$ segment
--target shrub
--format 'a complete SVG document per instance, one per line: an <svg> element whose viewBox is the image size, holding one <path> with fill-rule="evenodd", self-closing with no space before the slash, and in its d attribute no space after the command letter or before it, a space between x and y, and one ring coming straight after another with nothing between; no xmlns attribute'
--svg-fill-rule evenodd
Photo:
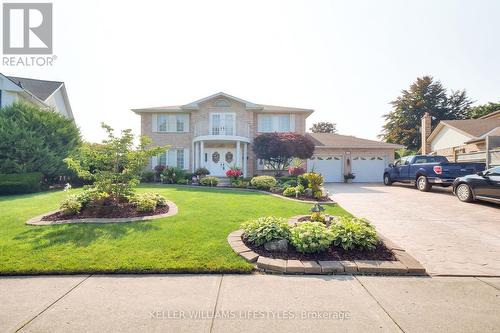
<svg viewBox="0 0 500 333"><path fill-rule="evenodd" d="M237 180L231 182L231 184L233 187L242 188L246 188L250 185L249 181L246 181L241 179L237 179Z"/></svg>
<svg viewBox="0 0 500 333"><path fill-rule="evenodd" d="M183 185L187 185L188 183L188 179L184 178L180 179L178 179L176 183L179 184Z"/></svg>
<svg viewBox="0 0 500 333"><path fill-rule="evenodd" d="M43 177L42 173L38 172L31 173L11 174L0 174L0 194L16 194L31 193L40 191Z"/></svg>
<svg viewBox="0 0 500 333"><path fill-rule="evenodd" d="M270 176L258 176L251 179L251 185L259 189L268 190L272 187L274 187L277 183L276 179L274 177Z"/></svg>
<svg viewBox="0 0 500 333"><path fill-rule="evenodd" d="M310 219L312 222L316 222L325 223L326 221L326 216L323 214L319 212L313 212L311 215Z"/></svg>
<svg viewBox="0 0 500 333"><path fill-rule="evenodd" d="M297 176L301 175L305 173L305 169L299 166L292 166L290 167L289 167L288 171L290 175Z"/></svg>
<svg viewBox="0 0 500 333"><path fill-rule="evenodd" d="M154 168L155 174L157 178L158 179L159 179L161 174L162 174L166 167L163 165L156 165Z"/></svg>
<svg viewBox="0 0 500 333"><path fill-rule="evenodd" d="M186 174L184 170L177 167L172 167L166 166L162 173L164 183L165 182L171 184L175 184L180 179L185 179L185 174Z"/></svg>
<svg viewBox="0 0 500 333"><path fill-rule="evenodd" d="M204 186L217 186L219 181L217 177L210 176L206 176L200 180L200 184Z"/></svg>
<svg viewBox="0 0 500 333"><path fill-rule="evenodd" d="M143 172L141 176L141 182L147 183L151 183L155 181L155 172L149 171L145 171L147 172Z"/></svg>
<svg viewBox="0 0 500 333"><path fill-rule="evenodd" d="M313 253L320 252L325 250L331 245L332 241L332 236L330 232L323 223L316 222L303 222L298 224L298 225L291 229L291 242L295 247L297 251L304 253Z"/></svg>
<svg viewBox="0 0 500 333"><path fill-rule="evenodd" d="M64 160L70 169L77 173L78 176L88 180L94 181L93 186L97 188L100 192L105 192L115 199L120 200L125 200L133 193L133 189L138 185L142 173L149 160L153 157L165 152L169 147L151 147L151 139L141 135L138 145L134 145L134 136L130 129L123 130L120 136L115 135L113 129L109 126L102 124L107 133L107 138L101 144L92 146L85 145L74 155Z"/></svg>
<svg viewBox="0 0 500 333"><path fill-rule="evenodd" d="M55 112L49 112L39 107L24 103L15 103L0 109L0 173L18 173L41 172L48 179L52 180L68 174L68 170L63 160L72 153L81 143L80 131L72 120Z"/></svg>
<svg viewBox="0 0 500 333"><path fill-rule="evenodd" d="M275 171L279 172L287 169L289 165L293 162L294 158L301 159L308 159L313 155L314 149L314 144L311 139L303 135L296 133L278 133L274 132L261 134L254 138L252 148L257 158L261 159Z"/></svg>
<svg viewBox="0 0 500 333"><path fill-rule="evenodd" d="M82 208L82 204L79 199L77 195L70 195L64 199L61 203L60 205L61 213L66 216L70 215L74 215L78 214L81 210Z"/></svg>
<svg viewBox="0 0 500 333"><path fill-rule="evenodd" d="M287 197L295 197L304 193L305 190L303 186L302 185L298 185L294 187L288 187L283 191L283 195Z"/></svg>
<svg viewBox="0 0 500 333"><path fill-rule="evenodd" d="M323 186L323 182L324 180L322 175L318 173L312 172L310 172L303 175L303 176L308 182L308 187L312 192L312 196L316 199L320 199L323 195L321 187Z"/></svg>
<svg viewBox="0 0 500 333"><path fill-rule="evenodd" d="M98 188L92 187L88 188L85 189L85 190L78 194L76 196L78 200L82 205L83 206L100 206L103 202L103 201L109 197L109 194L105 192L101 191Z"/></svg>
<svg viewBox="0 0 500 333"><path fill-rule="evenodd" d="M343 217L331 226L331 231L334 245L339 246L346 250L350 250L355 248L371 250L375 249L378 242L377 234L374 227L365 219L355 218Z"/></svg>
<svg viewBox="0 0 500 333"><path fill-rule="evenodd" d="M303 175L299 175L297 178L297 183L302 185L303 186L305 187L303 188L308 188L309 186L309 181L304 177L304 173Z"/></svg>
<svg viewBox="0 0 500 333"><path fill-rule="evenodd" d="M272 240L279 239L284 239L289 240L290 236L290 227L287 222L286 219L277 217L270 216L268 217L261 217L257 219L245 222L241 226L244 231L244 234L247 240L258 246L262 245L267 242Z"/></svg>
<svg viewBox="0 0 500 333"><path fill-rule="evenodd" d="M137 212L154 212L157 207L167 206L166 199L158 193L147 192L145 193L141 193L134 196L133 201L137 208Z"/></svg>
<svg viewBox="0 0 500 333"><path fill-rule="evenodd" d="M199 177L204 177L210 174L210 172L207 168L201 167L197 169L196 169L194 174L198 176Z"/></svg>

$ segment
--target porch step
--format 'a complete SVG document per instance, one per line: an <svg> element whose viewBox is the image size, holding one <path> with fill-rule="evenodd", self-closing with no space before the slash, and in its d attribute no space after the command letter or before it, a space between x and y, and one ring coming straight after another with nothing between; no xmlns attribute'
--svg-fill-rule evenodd
<svg viewBox="0 0 500 333"><path fill-rule="evenodd" d="M219 181L218 186L222 186L223 187L227 186L227 187L231 185L230 182L229 178L225 177L217 177Z"/></svg>

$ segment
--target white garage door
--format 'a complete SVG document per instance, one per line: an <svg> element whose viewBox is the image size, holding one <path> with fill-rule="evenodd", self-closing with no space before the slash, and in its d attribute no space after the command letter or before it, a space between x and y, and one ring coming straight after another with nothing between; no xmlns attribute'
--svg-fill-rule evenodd
<svg viewBox="0 0 500 333"><path fill-rule="evenodd" d="M343 160L341 156L330 156L328 157L314 157L308 160L307 164L307 168L309 172L314 170L314 171L322 174L325 182L343 182Z"/></svg>
<svg viewBox="0 0 500 333"><path fill-rule="evenodd" d="M354 182L383 182L383 174L386 164L385 157L381 156L357 156L352 158L351 167L352 172L355 176Z"/></svg>

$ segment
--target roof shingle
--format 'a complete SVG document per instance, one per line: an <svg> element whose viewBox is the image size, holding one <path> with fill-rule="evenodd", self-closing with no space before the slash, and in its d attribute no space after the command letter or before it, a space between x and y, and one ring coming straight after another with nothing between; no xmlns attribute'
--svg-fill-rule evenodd
<svg viewBox="0 0 500 333"><path fill-rule="evenodd" d="M331 133L308 133L305 135L312 139L316 147L347 148L392 148L396 149L404 147L403 146L395 144L365 139L359 138L352 136L342 135Z"/></svg>
<svg viewBox="0 0 500 333"><path fill-rule="evenodd" d="M27 78L8 76L9 79L22 88L28 91L34 95L42 101L46 101L48 97L50 97L64 82L54 81L42 80Z"/></svg>
<svg viewBox="0 0 500 333"><path fill-rule="evenodd" d="M500 119L491 118L493 119L477 119L455 120L443 120L442 123L459 130L473 137L479 137L488 132L494 129L500 125Z"/></svg>

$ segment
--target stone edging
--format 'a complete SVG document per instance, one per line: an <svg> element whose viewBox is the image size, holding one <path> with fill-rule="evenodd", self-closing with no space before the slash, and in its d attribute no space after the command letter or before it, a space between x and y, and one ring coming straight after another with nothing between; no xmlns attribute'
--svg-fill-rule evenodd
<svg viewBox="0 0 500 333"><path fill-rule="evenodd" d="M380 234L377 235L394 254L397 260L393 261L364 260L344 261L314 261L276 259L261 256L253 251L242 242L243 230L237 230L228 235L227 240L233 251L249 262L254 263L257 269L265 272L287 274L368 274L397 275L416 276L427 275L424 267L414 258L403 249L392 242ZM290 218L289 223L294 223L293 219L297 220L303 215Z"/></svg>
<svg viewBox="0 0 500 333"><path fill-rule="evenodd" d="M123 223L145 221L168 217L176 215L178 212L178 207L172 201L166 201L169 208L168 212L163 214L146 216L126 218L91 218L75 219L52 221L45 221L41 219L45 216L53 214L59 211L58 210L43 214L36 217L32 218L25 223L28 225L42 226L47 225L72 224L100 224L119 223Z"/></svg>

